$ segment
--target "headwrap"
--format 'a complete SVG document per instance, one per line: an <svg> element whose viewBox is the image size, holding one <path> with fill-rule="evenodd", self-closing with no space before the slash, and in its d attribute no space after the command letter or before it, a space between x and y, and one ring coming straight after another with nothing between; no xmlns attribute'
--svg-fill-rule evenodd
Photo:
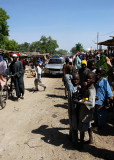
<svg viewBox="0 0 114 160"><path fill-rule="evenodd" d="M80 69L81 67L81 60L77 55L75 62L75 67L76 69Z"/></svg>
<svg viewBox="0 0 114 160"><path fill-rule="evenodd" d="M38 60L38 65L40 63L41 59L39 57Z"/></svg>
<svg viewBox="0 0 114 160"><path fill-rule="evenodd" d="M18 57L17 54L13 54L12 57Z"/></svg>
<svg viewBox="0 0 114 160"><path fill-rule="evenodd" d="M105 55L101 55L101 58L100 59L96 64L97 69L98 67L102 67L104 70L104 75L102 76L107 77L108 68L107 63L106 56Z"/></svg>
<svg viewBox="0 0 114 160"><path fill-rule="evenodd" d="M73 61L72 58L69 58L69 62L73 63L71 62Z"/></svg>
<svg viewBox="0 0 114 160"><path fill-rule="evenodd" d="M82 60L81 63L81 65L85 64L87 67L87 61L86 60Z"/></svg>
<svg viewBox="0 0 114 160"><path fill-rule="evenodd" d="M3 56L0 55L0 62L3 61Z"/></svg>
<svg viewBox="0 0 114 160"><path fill-rule="evenodd" d="M5 60L3 60L3 56L0 55L0 74L1 74L7 69L7 65Z"/></svg>

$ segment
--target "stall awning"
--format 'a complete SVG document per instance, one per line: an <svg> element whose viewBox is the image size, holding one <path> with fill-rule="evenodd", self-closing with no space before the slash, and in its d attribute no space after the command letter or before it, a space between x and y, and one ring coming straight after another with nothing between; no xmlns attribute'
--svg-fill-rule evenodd
<svg viewBox="0 0 114 160"><path fill-rule="evenodd" d="M111 39L101 42L98 43L98 45L113 46L114 46L114 38L112 39Z"/></svg>

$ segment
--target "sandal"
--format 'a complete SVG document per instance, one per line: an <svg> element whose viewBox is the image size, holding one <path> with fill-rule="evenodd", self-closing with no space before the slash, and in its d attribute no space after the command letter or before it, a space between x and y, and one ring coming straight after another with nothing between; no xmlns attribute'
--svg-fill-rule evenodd
<svg viewBox="0 0 114 160"><path fill-rule="evenodd" d="M17 98L18 103L20 99L21 98Z"/></svg>

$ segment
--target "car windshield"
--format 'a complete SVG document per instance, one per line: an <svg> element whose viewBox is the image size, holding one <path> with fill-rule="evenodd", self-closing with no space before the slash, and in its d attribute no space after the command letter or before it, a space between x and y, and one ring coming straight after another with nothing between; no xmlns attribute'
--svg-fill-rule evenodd
<svg viewBox="0 0 114 160"><path fill-rule="evenodd" d="M48 64L62 64L63 63L62 59L50 59Z"/></svg>

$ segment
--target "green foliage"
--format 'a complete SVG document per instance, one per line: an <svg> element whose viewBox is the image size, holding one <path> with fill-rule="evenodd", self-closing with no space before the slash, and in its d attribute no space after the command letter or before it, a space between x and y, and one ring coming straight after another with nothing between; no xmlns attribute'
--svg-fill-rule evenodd
<svg viewBox="0 0 114 160"><path fill-rule="evenodd" d="M76 52L82 52L84 50L82 44L78 43L77 45L76 43Z"/></svg>
<svg viewBox="0 0 114 160"><path fill-rule="evenodd" d="M40 40L40 53L45 53L56 54L56 53L55 49L59 47L58 46L57 41L52 39L50 36L47 38L44 36L42 36Z"/></svg>
<svg viewBox="0 0 114 160"><path fill-rule="evenodd" d="M71 51L73 54L77 53L78 52L82 52L84 50L82 45L83 44L79 43L75 45L76 46L72 48Z"/></svg>
<svg viewBox="0 0 114 160"><path fill-rule="evenodd" d="M59 47L56 40L54 40L49 36L47 39L47 53L53 54L57 54L56 53L55 49Z"/></svg>
<svg viewBox="0 0 114 160"><path fill-rule="evenodd" d="M4 48L5 47L4 44L5 36L6 38L9 34L9 29L8 31L9 26L7 24L7 19L9 19L9 17L5 11L5 9L4 11L1 7L0 10L0 48Z"/></svg>
<svg viewBox="0 0 114 160"><path fill-rule="evenodd" d="M5 49L8 50L17 51L18 49L18 43L14 40L10 40L6 39L8 40L5 42Z"/></svg>
<svg viewBox="0 0 114 160"><path fill-rule="evenodd" d="M75 54L76 52L76 47L73 47L71 50L72 54Z"/></svg>
<svg viewBox="0 0 114 160"><path fill-rule="evenodd" d="M42 36L39 41L31 42L33 43L29 44L29 51L32 52L40 52L41 54L48 53L52 54L56 54L56 50L54 49L58 48L58 45L55 39L54 41L50 36L47 38L44 36ZM25 50L22 45L21 43L21 47L19 44L19 51L20 51L24 52ZM24 50L21 50L22 47Z"/></svg>
<svg viewBox="0 0 114 160"><path fill-rule="evenodd" d="M19 44L18 46L18 50L21 52L28 52L29 50L29 48L30 44L26 42L22 44Z"/></svg>
<svg viewBox="0 0 114 160"><path fill-rule="evenodd" d="M40 48L40 42L38 41L31 43L29 47L29 51L32 52L39 52Z"/></svg>
<svg viewBox="0 0 114 160"><path fill-rule="evenodd" d="M4 53L4 58L9 58L10 57L10 53L6 52L8 53Z"/></svg>
<svg viewBox="0 0 114 160"><path fill-rule="evenodd" d="M107 63L106 56L105 55L101 55L101 56L100 60L96 63L96 68L101 67L105 70L104 71L103 76L106 77L107 77L108 68Z"/></svg>
<svg viewBox="0 0 114 160"><path fill-rule="evenodd" d="M6 11L1 8L0 9L0 21L5 21L10 18L7 14Z"/></svg>
<svg viewBox="0 0 114 160"><path fill-rule="evenodd" d="M1 46L2 49L11 50L13 51L17 51L18 47L18 43L14 40L9 40L8 37L4 37L4 40Z"/></svg>
<svg viewBox="0 0 114 160"><path fill-rule="evenodd" d="M67 55L67 51L62 49L58 49L60 50L56 51L57 54L62 55Z"/></svg>

